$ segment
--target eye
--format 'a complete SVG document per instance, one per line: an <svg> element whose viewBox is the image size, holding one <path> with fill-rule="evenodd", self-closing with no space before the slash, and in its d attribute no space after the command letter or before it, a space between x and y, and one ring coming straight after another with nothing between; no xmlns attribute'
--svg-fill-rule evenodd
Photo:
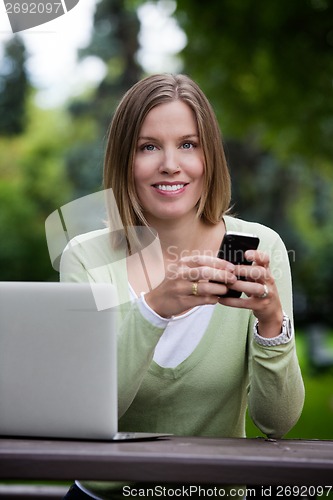
<svg viewBox="0 0 333 500"><path fill-rule="evenodd" d="M192 142L187 142L183 143L181 147L184 149L191 149L195 147L195 144Z"/></svg>
<svg viewBox="0 0 333 500"><path fill-rule="evenodd" d="M155 151L156 148L157 147L152 144L145 144L140 147L140 149L143 151Z"/></svg>

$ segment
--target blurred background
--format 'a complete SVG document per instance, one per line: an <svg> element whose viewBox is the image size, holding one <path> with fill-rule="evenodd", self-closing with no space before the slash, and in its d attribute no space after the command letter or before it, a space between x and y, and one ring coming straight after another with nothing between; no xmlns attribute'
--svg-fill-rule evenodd
<svg viewBox="0 0 333 500"><path fill-rule="evenodd" d="M329 0L282 0L275 2L243 0L164 0L153 2L134 0L82 0L68 14L42 26L13 35L2 4L0 19L0 280L59 280L51 265L46 244L44 224L48 215L63 204L102 189L102 168L106 132L115 107L123 93L140 78L153 72L185 72L198 82L214 106L220 123L233 182L233 211L239 217L269 225L282 235L288 250L294 283L294 305L298 352L306 387L306 404L301 419L287 437L333 439L333 58L333 3ZM248 436L257 436L259 431L248 422Z"/></svg>

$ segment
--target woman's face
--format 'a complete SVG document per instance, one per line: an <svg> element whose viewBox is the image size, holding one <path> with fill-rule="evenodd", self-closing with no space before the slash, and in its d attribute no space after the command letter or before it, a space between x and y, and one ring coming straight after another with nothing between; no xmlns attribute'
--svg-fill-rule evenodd
<svg viewBox="0 0 333 500"><path fill-rule="evenodd" d="M204 157L201 145L199 141L198 128L194 114L190 107L180 100L155 106L148 114L144 121L139 134L134 161L134 179L136 191L145 216L149 223L153 225L154 221L181 218L190 218L196 215L196 206L202 194L204 175Z"/></svg>

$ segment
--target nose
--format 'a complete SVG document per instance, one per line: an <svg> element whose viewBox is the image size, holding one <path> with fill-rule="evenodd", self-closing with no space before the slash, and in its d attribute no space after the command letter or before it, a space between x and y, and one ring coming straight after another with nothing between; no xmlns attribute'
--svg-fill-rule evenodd
<svg viewBox="0 0 333 500"><path fill-rule="evenodd" d="M180 172L181 169L179 163L177 159L177 155L172 152L166 152L163 156L160 166L159 171L161 173L165 173L171 175Z"/></svg>

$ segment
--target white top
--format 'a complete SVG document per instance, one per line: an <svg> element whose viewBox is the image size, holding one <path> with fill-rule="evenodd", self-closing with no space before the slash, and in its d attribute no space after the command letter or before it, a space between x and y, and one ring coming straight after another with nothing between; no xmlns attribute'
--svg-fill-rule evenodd
<svg viewBox="0 0 333 500"><path fill-rule="evenodd" d="M138 300L138 304L141 312L146 319L156 326L166 327L155 349L153 360L162 367L167 368L173 368L177 366L189 356L194 350L203 336L207 328L216 305L204 305L195 307L184 313L167 319L160 316L148 306L144 298L143 292ZM130 284L129 286L131 299L136 301L137 297Z"/></svg>

